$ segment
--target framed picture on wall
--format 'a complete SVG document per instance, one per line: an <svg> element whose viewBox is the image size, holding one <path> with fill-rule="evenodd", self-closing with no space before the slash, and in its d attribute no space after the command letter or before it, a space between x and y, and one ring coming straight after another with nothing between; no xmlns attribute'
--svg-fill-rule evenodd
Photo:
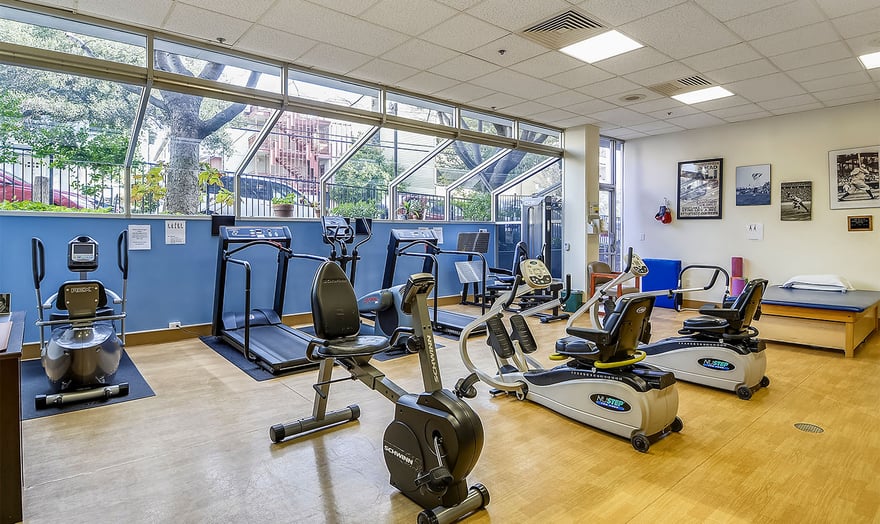
<svg viewBox="0 0 880 524"><path fill-rule="evenodd" d="M870 146L859 148L829 151L829 183L830 205L831 209L844 209L880 207L880 185L878 159L880 155L880 146Z"/></svg>
<svg viewBox="0 0 880 524"><path fill-rule="evenodd" d="M848 216L848 231L873 231L873 215L858 215L856 216Z"/></svg>
<svg viewBox="0 0 880 524"><path fill-rule="evenodd" d="M721 158L703 160L687 161L678 163L677 189L678 200L677 204L677 219L722 219L722 172L723 162Z"/></svg>
<svg viewBox="0 0 880 524"><path fill-rule="evenodd" d="M812 182L808 181L801 182L785 182L781 184L781 197L780 212L782 221L807 221L811 220L812 201Z"/></svg>
<svg viewBox="0 0 880 524"><path fill-rule="evenodd" d="M771 201L770 164L761 164L763 165L740 166L736 167L736 206L763 205L769 205Z"/></svg>

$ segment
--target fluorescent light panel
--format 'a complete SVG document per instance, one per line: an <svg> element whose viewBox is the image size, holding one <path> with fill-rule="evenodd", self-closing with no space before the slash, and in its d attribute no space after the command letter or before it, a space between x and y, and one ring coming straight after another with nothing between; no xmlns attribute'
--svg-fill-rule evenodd
<svg viewBox="0 0 880 524"><path fill-rule="evenodd" d="M693 104L721 98L734 95L733 93L719 86L712 87L672 96L674 99L687 104Z"/></svg>
<svg viewBox="0 0 880 524"><path fill-rule="evenodd" d="M871 69L875 68L880 67L880 52L871 53L859 56L859 60L862 62L866 69Z"/></svg>
<svg viewBox="0 0 880 524"><path fill-rule="evenodd" d="M560 49L560 51L585 62L592 63L643 47L643 45L615 30L612 30L570 45Z"/></svg>

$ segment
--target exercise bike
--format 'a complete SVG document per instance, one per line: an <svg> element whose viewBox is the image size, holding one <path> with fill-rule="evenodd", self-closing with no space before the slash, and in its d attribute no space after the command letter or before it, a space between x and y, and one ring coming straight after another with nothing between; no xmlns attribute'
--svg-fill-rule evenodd
<svg viewBox="0 0 880 524"><path fill-rule="evenodd" d="M127 231L122 231L117 240L117 263L123 278L121 297L103 285L100 281L87 279L88 273L98 270L98 242L87 236L78 236L68 242L67 266L70 271L79 273L80 279L63 282L57 292L43 302L41 295L41 284L45 276L45 248L40 238L32 238L32 270L38 308L38 319L36 324L40 329L41 359L52 393L35 397L35 409L43 409L49 406L61 407L70 403L128 395L129 383L114 383L124 348L128 265ZM118 337L113 323L120 320L121 332ZM45 328L51 328L51 335L47 341L45 335ZM45 320L44 311L51 311L49 318ZM120 311L116 312L115 305L120 305Z"/></svg>
<svg viewBox="0 0 880 524"><path fill-rule="evenodd" d="M685 320L678 336L640 345L638 349L646 354L645 362L675 374L676 379L735 392L740 399L749 400L758 388L769 386L770 380L766 375L766 342L757 338L759 333L750 323L760 318L760 303L768 282L763 279L754 279L749 282L737 298L729 299L726 292L719 308L710 304L699 309L700 315ZM636 255L631 256L639 262L629 264L626 270L596 292L596 297L573 314L571 322L589 308L594 325L601 325L598 304L610 307L614 300L606 294L607 290L634 278L646 275L648 270ZM720 275L726 273L722 268L715 266L692 265L682 269L682 274L691 269L710 269L712 273L708 283L702 287L648 292L636 294L667 295L676 297L676 306L680 304L679 298L686 292L703 291L713 288ZM578 344L570 339L561 339L556 346L563 349L569 344Z"/></svg>
<svg viewBox="0 0 880 524"><path fill-rule="evenodd" d="M654 300L654 296L626 297L619 301L602 329L576 328L570 332L580 337L585 343L579 347L556 352L569 361L550 369L545 369L529 355L537 350L537 344L524 318L534 311L511 316L509 320L513 332L509 334L502 321L502 310L522 295L550 286L552 278L545 265L540 260L528 259L521 263L512 290L499 298L485 314L466 327L459 342L461 356L471 375L459 381L455 389L462 394L471 393L476 381L481 380L493 388L493 395L508 393L520 400L531 400L580 422L628 439L637 451L647 452L652 442L683 428L682 420L677 416L678 397L673 374L642 363L645 354L634 351L638 342L649 336L649 320ZM496 374L485 373L475 365L469 355L467 332L481 322L486 324L497 367Z"/></svg>
<svg viewBox="0 0 880 524"><path fill-rule="evenodd" d="M468 488L466 476L476 464L483 445L483 429L479 417L461 398L442 386L433 335L427 308L427 296L435 284L431 274L420 273L410 276L402 291L403 310L414 318L413 329L401 328L391 338L359 334L360 323L354 291L343 270L334 262L325 262L320 266L313 283L311 301L316 336L297 332L308 343L307 358L320 362L312 416L272 426L269 431L271 440L277 444L289 437L359 419L360 409L355 405L327 413L327 404L330 384L355 378L394 402L396 416L384 433L383 448L391 484L424 509L417 518L420 524L453 522L486 506L489 501L489 492L480 483ZM372 356L389 348L397 337L407 331L411 332L407 342L413 352L418 352L425 392L416 394L407 392L370 364ZM334 363L340 364L352 375L343 379L331 379Z"/></svg>

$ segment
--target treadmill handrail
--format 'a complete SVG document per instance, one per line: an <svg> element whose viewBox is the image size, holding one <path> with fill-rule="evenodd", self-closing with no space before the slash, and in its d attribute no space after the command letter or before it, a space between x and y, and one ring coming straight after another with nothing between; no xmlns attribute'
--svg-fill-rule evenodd
<svg viewBox="0 0 880 524"><path fill-rule="evenodd" d="M224 252L224 257L229 259L233 254L258 245L267 245L275 248L280 251L285 253L289 256L293 256L294 254L290 248L286 247L275 241L259 239L257 240L249 241L238 247Z"/></svg>
<svg viewBox="0 0 880 524"><path fill-rule="evenodd" d="M253 362L257 359L251 357L250 348L250 330L251 278L251 264L247 261L226 257L226 261L235 264L243 266L245 271L245 294L244 337L243 351L245 356L248 361Z"/></svg>

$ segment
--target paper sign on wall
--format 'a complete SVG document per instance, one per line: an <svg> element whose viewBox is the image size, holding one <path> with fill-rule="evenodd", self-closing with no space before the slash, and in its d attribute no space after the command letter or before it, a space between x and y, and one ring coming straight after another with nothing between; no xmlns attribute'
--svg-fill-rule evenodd
<svg viewBox="0 0 880 524"><path fill-rule="evenodd" d="M186 222L182 220L165 220L165 244L186 244Z"/></svg>
<svg viewBox="0 0 880 524"><path fill-rule="evenodd" d="M128 226L128 237L129 250L151 250L151 225L132 224Z"/></svg>
<svg viewBox="0 0 880 524"><path fill-rule="evenodd" d="M763 240L763 225L764 224L760 223L747 224L747 239L752 240Z"/></svg>

